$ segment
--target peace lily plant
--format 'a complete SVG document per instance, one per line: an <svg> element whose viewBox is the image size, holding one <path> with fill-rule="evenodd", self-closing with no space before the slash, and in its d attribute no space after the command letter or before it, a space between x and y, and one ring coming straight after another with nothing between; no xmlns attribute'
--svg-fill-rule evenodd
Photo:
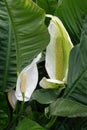
<svg viewBox="0 0 87 130"><path fill-rule="evenodd" d="M12 90L9 92L8 93L8 98L9 102L13 108L14 110L15 106L17 100L27 102L25 101L29 101L31 96L37 85L38 81L38 75L37 62L40 60L41 56L41 52L32 62L32 63L23 69L19 75L17 81L16 87L16 91Z"/></svg>
<svg viewBox="0 0 87 130"><path fill-rule="evenodd" d="M51 78L49 79L48 79L44 77L40 82L40 86L44 88L58 88L60 86L64 87L64 85L67 81L68 64L69 59L69 55L71 50L73 46L73 45L70 39L69 35L60 19L58 17L50 15L46 15L46 16L51 18L51 19L48 29L50 36L50 42L47 47L46 50L45 67L49 77Z"/></svg>
<svg viewBox="0 0 87 130"><path fill-rule="evenodd" d="M40 82L40 86L44 88L57 88L59 87L64 88L67 81L68 63L69 59L69 55L71 50L73 46L73 45L67 32L64 26L59 18L55 16L50 15L46 15L46 16L51 18L51 20L48 29L50 36L50 42L47 47L46 50L46 58L45 67L48 74L50 78L48 79L44 77ZM16 91L12 91L8 93L8 98L11 105L14 109L17 100L27 102L25 101L29 101L30 98L37 85L38 81L38 75L37 62L40 60L41 56L41 52L32 62L32 63L23 69L19 75L17 81L16 87Z"/></svg>

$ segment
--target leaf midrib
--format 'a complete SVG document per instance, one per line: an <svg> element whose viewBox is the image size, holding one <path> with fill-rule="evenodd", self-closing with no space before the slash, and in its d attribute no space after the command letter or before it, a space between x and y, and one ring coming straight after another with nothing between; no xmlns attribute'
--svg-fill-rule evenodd
<svg viewBox="0 0 87 130"><path fill-rule="evenodd" d="M10 17L10 21L11 21L14 33L16 46L15 45L16 49L16 53L17 67L17 73L19 76L20 67L19 58L20 60L19 53L19 46L17 40L17 36L14 23L12 15L9 8L8 4L6 0L4 0L8 13L9 17Z"/></svg>
<svg viewBox="0 0 87 130"><path fill-rule="evenodd" d="M7 84L8 73L10 61L10 57L11 45L11 33L12 33L10 20L9 18L9 27L8 40L7 47L6 56L6 60L4 74L3 85L3 89L4 91Z"/></svg>

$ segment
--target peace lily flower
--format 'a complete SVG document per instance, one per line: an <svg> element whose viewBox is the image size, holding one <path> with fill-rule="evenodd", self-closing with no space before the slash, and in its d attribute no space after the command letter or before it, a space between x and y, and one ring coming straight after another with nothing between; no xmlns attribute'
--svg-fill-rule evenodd
<svg viewBox="0 0 87 130"><path fill-rule="evenodd" d="M55 16L50 15L46 15L46 16L51 18L51 19L48 29L50 36L50 42L47 47L46 50L46 58L45 67L48 74L50 78L51 79L48 79L44 77L40 82L40 86L44 88L58 88L56 87L60 86L64 87L64 85L67 81L68 64L69 59L69 55L71 50L73 46L73 45L70 39L69 35L66 30L63 24L59 18Z"/></svg>
<svg viewBox="0 0 87 130"><path fill-rule="evenodd" d="M32 61L33 62L22 70L22 71L19 75L17 81L16 87L16 91L12 90L11 90L7 93L8 99L9 102L13 109L15 109L16 104L17 100L26 102L27 101L29 100L31 96L37 85L38 79L38 74L37 63L40 59L41 57L41 53Z"/></svg>
<svg viewBox="0 0 87 130"><path fill-rule="evenodd" d="M32 63L23 69L19 75L17 81L15 95L17 99L17 100L27 102L25 101L29 101L30 98L37 85L38 81L38 75L37 62L40 60L41 56L41 52L32 62Z"/></svg>

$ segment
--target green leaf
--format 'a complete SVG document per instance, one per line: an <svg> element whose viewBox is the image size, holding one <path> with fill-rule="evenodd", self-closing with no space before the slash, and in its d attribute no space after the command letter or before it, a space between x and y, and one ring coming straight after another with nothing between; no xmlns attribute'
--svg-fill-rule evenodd
<svg viewBox="0 0 87 130"><path fill-rule="evenodd" d="M29 64L34 57L44 49L49 42L49 35L46 26L44 25L45 15L44 11L41 9L35 4L30 0L7 0L1 0L0 3L0 73L1 71L0 78L0 91L4 91L9 89L10 88L15 87L17 75L21 70L24 67Z"/></svg>
<svg viewBox="0 0 87 130"><path fill-rule="evenodd" d="M16 49L17 67L17 72L20 72L22 68L26 66L27 63L28 65L30 61L39 53L44 49L49 42L49 35L46 26L44 25L45 15L44 11L40 8L34 3L33 4L32 0L15 0L5 0L5 4L8 11L9 16L11 21L14 32Z"/></svg>
<svg viewBox="0 0 87 130"><path fill-rule="evenodd" d="M39 124L34 121L27 118L26 118L21 121L19 123L16 129L17 130L46 130L44 128L39 125Z"/></svg>
<svg viewBox="0 0 87 130"><path fill-rule="evenodd" d="M77 101L86 105L87 105L87 15L84 22L84 24L81 37L80 44L74 47L71 53L70 60L69 70L68 77L68 85L65 91L64 97L67 98L69 98L73 100Z"/></svg>
<svg viewBox="0 0 87 130"><path fill-rule="evenodd" d="M4 130L3 129L7 124L8 120L8 116L3 110L1 111L0 109L0 130Z"/></svg>
<svg viewBox="0 0 87 130"><path fill-rule="evenodd" d="M70 35L70 37L71 37L74 44L75 44L79 43L80 39L81 31L83 23L83 21L85 17L85 16L87 13L87 0L82 0L84 1L80 0L70 0L72 1L68 0L59 0L58 8L57 9L55 13L55 15L59 17L62 21Z"/></svg>
<svg viewBox="0 0 87 130"><path fill-rule="evenodd" d="M58 1L57 3L57 0L37 0L37 4L42 8L44 9L46 13L51 14L53 14L56 9Z"/></svg>
<svg viewBox="0 0 87 130"><path fill-rule="evenodd" d="M54 130L86 130L87 128L87 118L85 117L86 118L83 117L81 118L61 118L60 120L60 118L58 118L59 120L56 121L53 127ZM61 120L61 119L62 119L64 120Z"/></svg>
<svg viewBox="0 0 87 130"><path fill-rule="evenodd" d="M49 110L51 115L68 116L76 117L79 116L87 116L87 54L86 56L87 52L87 15L84 22L84 24L81 37L80 44L75 46L72 50L71 52L70 59L69 70L68 77L67 88L65 90L63 97L63 99L59 99L55 102L50 105Z"/></svg>
<svg viewBox="0 0 87 130"><path fill-rule="evenodd" d="M46 108L49 114L55 116L61 116L66 117L64 116L71 117L82 117L80 116L84 117L87 116L87 106L81 104L77 102L74 102L74 101L62 98L60 98L54 102L47 108Z"/></svg>
<svg viewBox="0 0 87 130"><path fill-rule="evenodd" d="M6 95L0 92L0 130L5 127L6 127L7 123L8 124L10 117L9 118L10 114L9 111L9 107L6 99Z"/></svg>
<svg viewBox="0 0 87 130"><path fill-rule="evenodd" d="M5 5L6 4L2 1L4 0L1 0L0 3L0 74L1 72L0 77L0 91L4 91L4 90L9 88L11 87L15 87L16 75L16 54L14 42L13 32L11 27L11 23L8 17L8 15Z"/></svg>
<svg viewBox="0 0 87 130"><path fill-rule="evenodd" d="M56 100L58 96L57 90L58 91L57 89L51 89L53 90L49 89L44 90L46 89L38 89L40 90L36 90L32 95L32 99L37 101L38 102L42 104L49 104Z"/></svg>

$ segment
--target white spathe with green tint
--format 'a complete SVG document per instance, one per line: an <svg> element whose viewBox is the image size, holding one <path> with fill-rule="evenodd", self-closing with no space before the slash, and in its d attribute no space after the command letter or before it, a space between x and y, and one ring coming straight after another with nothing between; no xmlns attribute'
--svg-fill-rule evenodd
<svg viewBox="0 0 87 130"><path fill-rule="evenodd" d="M59 85L59 86L64 87L64 82L58 80L52 79L48 79L44 77L40 82L40 84L42 87L43 85L45 89L50 88L58 88L58 83Z"/></svg>
<svg viewBox="0 0 87 130"><path fill-rule="evenodd" d="M59 18L55 16L49 15L47 15L47 17L51 17L52 18L49 25L48 29L50 36L50 42L47 47L46 52L46 61L45 66L48 74L50 78L50 79L54 80L58 80L58 86L60 86L60 81L62 81L64 85L65 81L66 83L67 77L68 65L69 59L69 55L71 50L73 46L73 45L67 32L63 24ZM47 81L48 80L44 80L42 78L42 82L41 80L40 85L43 87L47 87L42 84L44 84L43 82L45 81L45 85ZM55 85L54 85L55 87L57 86Z"/></svg>
<svg viewBox="0 0 87 130"><path fill-rule="evenodd" d="M15 95L17 99L17 100L22 101L24 100L25 102L29 100L31 96L37 85L38 81L38 75L37 62L40 60L41 56L41 52L32 62L31 64L24 68L20 74L19 75L17 80L16 89ZM24 87L25 87L24 98L23 95L21 91L21 88L22 76L24 72L26 75L26 83Z"/></svg>

